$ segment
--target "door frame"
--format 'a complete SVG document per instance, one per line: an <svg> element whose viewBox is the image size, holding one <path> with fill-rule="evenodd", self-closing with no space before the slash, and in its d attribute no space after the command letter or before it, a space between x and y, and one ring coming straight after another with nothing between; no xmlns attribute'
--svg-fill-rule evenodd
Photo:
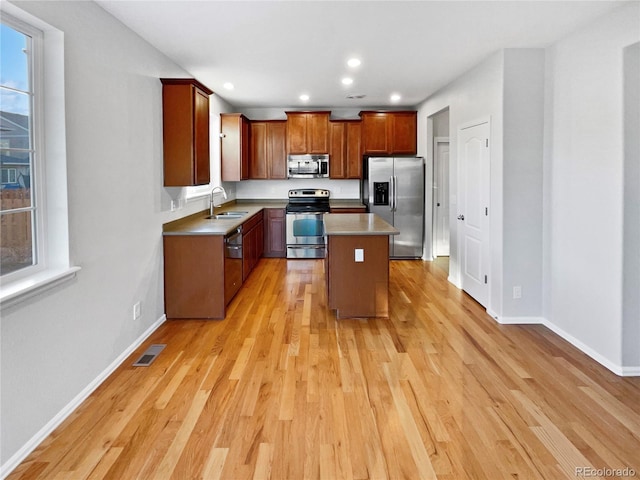
<svg viewBox="0 0 640 480"><path fill-rule="evenodd" d="M439 144L445 143L450 145L450 137L434 137L433 140L432 150L433 166L433 192L435 193L436 189L441 187L437 183L438 178L437 171L437 156L436 154ZM437 242L437 209L435 196L434 196L432 208L433 209L432 216L432 257L437 258L436 246ZM449 210L451 207L450 199L451 195L450 191L451 179L451 165L452 159L450 150L449 161L449 173L447 177L449 195ZM451 233L451 215L449 215L449 232ZM451 235L449 237L449 246L451 243Z"/></svg>

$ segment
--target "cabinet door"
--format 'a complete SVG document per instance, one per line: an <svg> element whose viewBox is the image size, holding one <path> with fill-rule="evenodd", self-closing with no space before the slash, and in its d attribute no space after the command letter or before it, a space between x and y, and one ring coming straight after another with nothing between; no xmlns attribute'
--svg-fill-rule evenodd
<svg viewBox="0 0 640 480"><path fill-rule="evenodd" d="M209 120L209 98L206 93L195 87L193 87L195 91L194 147L195 159L195 185L204 185L210 183L210 143Z"/></svg>
<svg viewBox="0 0 640 480"><path fill-rule="evenodd" d="M396 154L417 154L417 112L398 112L392 114L393 118L392 129L392 149L391 153Z"/></svg>
<svg viewBox="0 0 640 480"><path fill-rule="evenodd" d="M347 124L344 122L331 122L330 127L329 174L332 179L341 179L346 178L346 169L345 169L347 146L346 145L346 136Z"/></svg>
<svg viewBox="0 0 640 480"><path fill-rule="evenodd" d="M255 255L254 229L253 228L243 233L243 239L242 237L243 247L243 283L247 279L252 269Z"/></svg>
<svg viewBox="0 0 640 480"><path fill-rule="evenodd" d="M304 153L317 154L327 154L329 151L329 113L325 112L321 112L317 113L307 113L307 143L308 151Z"/></svg>
<svg viewBox="0 0 640 480"><path fill-rule="evenodd" d="M378 154L387 154L391 153L391 146L390 139L391 131L389 117L387 113L381 112L362 113L362 135L363 139L364 153L373 155Z"/></svg>
<svg viewBox="0 0 640 480"><path fill-rule="evenodd" d="M250 147L249 136L250 136L248 119L240 114L220 114L221 125L220 129L221 133L220 145L221 151L221 167L222 181L237 181L249 179L249 156Z"/></svg>
<svg viewBox="0 0 640 480"><path fill-rule="evenodd" d="M264 253L264 222L261 216L261 219L255 228L254 242L255 246L255 255L254 268L256 264L257 264Z"/></svg>
<svg viewBox="0 0 640 480"><path fill-rule="evenodd" d="M251 142L251 149L249 173L249 178L254 179L264 179L268 178L268 173L267 166L268 162L267 147L267 122L251 122L250 134Z"/></svg>
<svg viewBox="0 0 640 480"><path fill-rule="evenodd" d="M268 178L273 179L287 179L286 152L286 122L282 121L267 122L268 164Z"/></svg>
<svg viewBox="0 0 640 480"><path fill-rule="evenodd" d="M165 307L167 318L224 318L225 314L224 289L224 250L223 237L219 235L169 235L163 237L165 301Z"/></svg>
<svg viewBox="0 0 640 480"><path fill-rule="evenodd" d="M164 186L188 186L208 184L210 179L209 150L209 96L212 92L194 79L163 79L161 81L163 85L162 93L163 103L163 136Z"/></svg>
<svg viewBox="0 0 640 480"><path fill-rule="evenodd" d="M305 114L287 113L287 150L289 154L302 154L309 153L307 150L307 115Z"/></svg>
<svg viewBox="0 0 640 480"><path fill-rule="evenodd" d="M361 122L346 122L346 154L345 158L346 174L345 178L354 179L362 179L362 164L363 160L362 145L362 126Z"/></svg>
<svg viewBox="0 0 640 480"><path fill-rule="evenodd" d="M285 209L281 208L269 208L264 210L264 251L263 255L266 257L273 257L286 258L286 218Z"/></svg>

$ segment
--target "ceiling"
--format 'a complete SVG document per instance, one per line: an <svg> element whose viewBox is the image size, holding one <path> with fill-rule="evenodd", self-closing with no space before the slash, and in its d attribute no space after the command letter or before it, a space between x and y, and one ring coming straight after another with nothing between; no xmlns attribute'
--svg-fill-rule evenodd
<svg viewBox="0 0 640 480"><path fill-rule="evenodd" d="M335 108L376 108L413 107L458 76L501 48L531 48L546 47L622 3L610 1L248 1L161 1L97 0L100 5L229 103L238 108L280 107ZM362 63L358 68L347 67L347 59L358 57ZM345 86L340 81L347 76L353 79L353 85ZM400 101L392 102L389 97L394 92L402 96ZM347 99L348 94L367 95L361 99ZM229 91L222 86L230 81L235 88ZM307 102L298 99L303 92L310 96Z"/></svg>

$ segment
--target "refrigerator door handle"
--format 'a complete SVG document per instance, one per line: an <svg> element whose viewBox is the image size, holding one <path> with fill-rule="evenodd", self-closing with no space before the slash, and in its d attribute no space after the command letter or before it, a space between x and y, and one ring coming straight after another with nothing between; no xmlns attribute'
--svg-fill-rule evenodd
<svg viewBox="0 0 640 480"><path fill-rule="evenodd" d="M389 207L391 212L393 212L395 207L394 203L395 201L395 184L394 182L395 178L394 176L390 176L389 181L390 188L389 197Z"/></svg>
<svg viewBox="0 0 640 480"><path fill-rule="evenodd" d="M393 196L394 194L393 203L393 210L394 212L397 211L397 176L394 175L394 187Z"/></svg>

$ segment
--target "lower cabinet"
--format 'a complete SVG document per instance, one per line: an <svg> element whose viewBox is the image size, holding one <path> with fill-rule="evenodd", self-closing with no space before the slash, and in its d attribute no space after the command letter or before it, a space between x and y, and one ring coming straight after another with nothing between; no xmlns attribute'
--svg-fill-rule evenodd
<svg viewBox="0 0 640 480"><path fill-rule="evenodd" d="M286 258L286 214L284 208L266 208L264 211L264 248L263 257Z"/></svg>
<svg viewBox="0 0 640 480"><path fill-rule="evenodd" d="M286 249L284 231L285 223L284 209L264 209L253 215L242 224L242 253L237 256L225 253L225 236L217 234L206 235L178 234L163 236L165 313L168 319L224 319L226 306L231 300L264 254L265 242L268 247L270 256L286 256ZM265 233L265 217L269 228L269 233ZM272 240L266 243L267 238Z"/></svg>
<svg viewBox="0 0 640 480"><path fill-rule="evenodd" d="M164 278L165 312L168 319L222 319L225 315L224 237L220 235L168 235L163 237L164 261Z"/></svg>

